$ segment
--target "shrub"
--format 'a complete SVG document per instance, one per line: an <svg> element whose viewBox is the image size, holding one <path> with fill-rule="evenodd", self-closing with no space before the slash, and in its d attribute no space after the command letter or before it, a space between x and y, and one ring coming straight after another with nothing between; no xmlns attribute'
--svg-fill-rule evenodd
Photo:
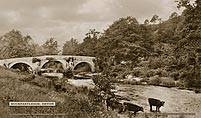
<svg viewBox="0 0 201 118"><path fill-rule="evenodd" d="M150 77L148 83L148 84L153 85L157 85L155 86L160 85L161 81L159 76L157 75L153 77Z"/></svg>
<svg viewBox="0 0 201 118"><path fill-rule="evenodd" d="M109 91L115 87L113 86L111 80L112 82L112 79L106 76L102 75L95 75L97 76L93 76L93 78L92 78L96 86L97 87L101 90L99 91L104 91L105 92Z"/></svg>
<svg viewBox="0 0 201 118"><path fill-rule="evenodd" d="M71 117L75 118L77 117L98 118L105 117L103 116L114 118L112 117L116 117L109 112L104 109L102 104L95 104L94 100L92 96L89 96L89 91L87 88L83 87L77 87L70 85L66 85L67 92L66 93L53 91L45 87L46 86L42 87L32 85L32 83L23 81L20 81L14 73L6 70L2 70L2 72L5 71L5 73L2 73L0 79L0 111L1 117L3 117L8 118L5 116L7 116L11 113L20 113L25 114L34 113L38 114L43 113L47 114L50 113L64 113L69 115L65 117ZM8 107L8 102L10 101L28 101L26 102L33 101L39 101L44 102L53 101L57 102L55 107L11 107L13 108ZM43 81L41 80L46 78L38 78L38 80L34 82L36 83L40 83L41 81L45 83L46 83L46 80ZM10 73L10 77L5 77L8 73ZM7 111L12 111L8 113ZM95 98L99 98L98 96ZM97 93L96 90L95 93Z"/></svg>
<svg viewBox="0 0 201 118"><path fill-rule="evenodd" d="M162 78L161 79L161 85L160 83L161 86L170 87L175 87L176 85L175 86L175 82L172 78L164 77Z"/></svg>
<svg viewBox="0 0 201 118"><path fill-rule="evenodd" d="M180 76L179 72L172 72L171 74L170 72L170 77L177 81L178 79L179 81L179 74Z"/></svg>
<svg viewBox="0 0 201 118"><path fill-rule="evenodd" d="M157 75L161 77L167 77L168 76L168 72L166 70L159 68L161 69L157 69L155 73L155 75Z"/></svg>
<svg viewBox="0 0 201 118"><path fill-rule="evenodd" d="M146 74L148 70L147 68L143 67L137 67L133 69L131 73L132 73L133 76L138 77L144 77Z"/></svg>
<svg viewBox="0 0 201 118"><path fill-rule="evenodd" d="M155 76L155 71L153 69L149 69L151 70L148 70L145 76L147 77L151 77Z"/></svg>
<svg viewBox="0 0 201 118"><path fill-rule="evenodd" d="M167 77L168 76L168 72L166 70L159 68L157 69L153 69L147 70L146 74L145 72L145 77L152 77L157 75L161 77Z"/></svg>
<svg viewBox="0 0 201 118"><path fill-rule="evenodd" d="M164 63L162 59L160 58L150 58L149 61L148 67L151 69L158 69L159 68L164 67Z"/></svg>
<svg viewBox="0 0 201 118"><path fill-rule="evenodd" d="M184 82L181 80L177 80L179 81L175 81L175 86L180 88L184 88Z"/></svg>
<svg viewBox="0 0 201 118"><path fill-rule="evenodd" d="M185 87L190 88L190 87L197 88L201 88L201 73L200 69L201 70L199 66L194 66L196 67L192 66L189 66L189 67L182 70L180 76L180 80L181 78L184 82Z"/></svg>

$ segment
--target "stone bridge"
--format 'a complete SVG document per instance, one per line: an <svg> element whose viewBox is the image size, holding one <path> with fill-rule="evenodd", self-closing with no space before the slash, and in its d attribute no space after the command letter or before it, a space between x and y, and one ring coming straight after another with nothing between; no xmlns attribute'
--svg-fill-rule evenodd
<svg viewBox="0 0 201 118"><path fill-rule="evenodd" d="M8 59L0 60L0 66L3 66L12 69L12 68L15 69L20 65L21 65L20 67L26 68L26 70L28 69L29 71L34 73L35 72L38 70L42 70L49 62L52 62L59 63L62 69L66 70L69 69L74 70L78 67L80 67L84 65L87 65L90 69L91 72L94 72L95 70L95 65L93 61L95 58L96 57L80 56L73 56L55 55L50 55L46 56L31 57L17 58L12 58Z"/></svg>

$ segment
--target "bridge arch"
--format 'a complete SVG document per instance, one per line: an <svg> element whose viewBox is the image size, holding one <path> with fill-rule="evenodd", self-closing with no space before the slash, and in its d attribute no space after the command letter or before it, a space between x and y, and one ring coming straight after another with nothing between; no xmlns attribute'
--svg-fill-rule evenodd
<svg viewBox="0 0 201 118"><path fill-rule="evenodd" d="M78 72L84 71L85 72L93 72L94 71L93 66L94 65L89 62L85 61L80 61L82 62L78 62L74 65L73 70L75 73Z"/></svg>
<svg viewBox="0 0 201 118"><path fill-rule="evenodd" d="M19 69L19 70L24 72L33 73L34 69L33 69L32 65L26 62L13 62L15 63L11 63L9 66L10 69Z"/></svg>
<svg viewBox="0 0 201 118"><path fill-rule="evenodd" d="M42 63L40 68L42 69L49 68L59 69L63 71L64 70L66 69L65 64L65 62L61 60L47 60Z"/></svg>

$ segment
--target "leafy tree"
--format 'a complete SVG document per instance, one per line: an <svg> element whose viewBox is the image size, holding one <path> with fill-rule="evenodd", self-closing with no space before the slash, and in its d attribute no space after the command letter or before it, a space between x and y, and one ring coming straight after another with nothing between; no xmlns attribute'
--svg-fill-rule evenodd
<svg viewBox="0 0 201 118"><path fill-rule="evenodd" d="M177 12L173 12L169 17L169 19L173 19L178 17L179 16Z"/></svg>
<svg viewBox="0 0 201 118"><path fill-rule="evenodd" d="M33 40L29 35L25 36L22 35L20 31L16 30L13 30L9 32L4 35L0 38L1 46L1 58L8 58L21 57L34 56L35 52L34 48L33 47L34 45Z"/></svg>
<svg viewBox="0 0 201 118"><path fill-rule="evenodd" d="M153 15L153 16L150 21L152 23L157 23L157 20L160 24L161 22L161 17L160 19L158 15Z"/></svg>
<svg viewBox="0 0 201 118"><path fill-rule="evenodd" d="M149 20L147 18L144 22L145 25L148 25L149 24Z"/></svg>
<svg viewBox="0 0 201 118"><path fill-rule="evenodd" d="M63 51L62 54L65 55L76 55L76 51L78 47L78 43L77 39L70 38L72 39L70 41L66 41L63 47Z"/></svg>
<svg viewBox="0 0 201 118"><path fill-rule="evenodd" d="M201 76L199 60L195 60L199 58L199 54L197 50L200 50L201 46L201 2L200 0L196 0L194 4L190 4L192 3L188 0L179 0L178 3L178 8L184 7L185 9L183 13L182 14L184 17L184 21L183 19L182 23L178 29L178 34L181 37L177 45L175 52L178 55L176 56L179 61L184 60L183 63L184 67L182 71L183 73L181 77L182 78L187 82L187 86L190 87L200 87L201 81Z"/></svg>
<svg viewBox="0 0 201 118"><path fill-rule="evenodd" d="M115 57L115 61L118 63L120 63L122 61L130 61L134 64L131 64L134 66L136 62L137 62L139 57L144 57L152 50L151 43L152 43L151 38L151 34L147 28L143 25L140 25L135 18L131 17L127 17L125 18L121 18L113 23L103 34L99 39L97 45L97 56L108 57Z"/></svg>
<svg viewBox="0 0 201 118"><path fill-rule="evenodd" d="M43 50L43 54L46 55L57 55L59 51L58 50L58 45L57 40L56 42L54 38L51 38L45 42L42 46Z"/></svg>
<svg viewBox="0 0 201 118"><path fill-rule="evenodd" d="M79 47L76 52L77 55L82 55L95 56L96 52L96 47L98 40L100 32L99 32L94 29L90 29L88 33L86 33L84 40L83 38L83 43L79 44Z"/></svg>
<svg viewBox="0 0 201 118"><path fill-rule="evenodd" d="M189 0L182 0L178 1L178 7L184 7L186 8L183 13L184 19L182 22L182 24L178 30L179 30L178 33L179 31L178 36L179 34L181 38L178 43L176 52L178 52L184 55L187 55L188 51L193 50L199 49L201 46L201 11L201 2L198 0L195 1L195 4L191 5Z"/></svg>
<svg viewBox="0 0 201 118"><path fill-rule="evenodd" d="M155 38L157 42L172 44L174 44L179 43L177 42L181 39L177 33L178 27L178 25L181 21L182 23L182 17L180 16L175 15L176 13L177 12L173 13L172 13L167 21L162 22L164 23L159 24L157 29L156 31L158 32L155 32Z"/></svg>
<svg viewBox="0 0 201 118"><path fill-rule="evenodd" d="M42 46L38 44L34 44L33 47L34 51L35 49L35 54L33 55L37 56L41 56L45 54L45 52L43 51L45 51L43 47Z"/></svg>

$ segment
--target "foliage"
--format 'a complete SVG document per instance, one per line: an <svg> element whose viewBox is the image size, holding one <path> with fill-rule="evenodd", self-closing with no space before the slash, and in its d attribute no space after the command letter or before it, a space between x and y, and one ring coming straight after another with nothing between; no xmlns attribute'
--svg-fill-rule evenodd
<svg viewBox="0 0 201 118"><path fill-rule="evenodd" d="M78 47L78 43L77 39L70 38L72 39L70 41L66 41L64 45L63 46L63 50L62 54L65 55L76 55L76 51Z"/></svg>
<svg viewBox="0 0 201 118"><path fill-rule="evenodd" d="M11 112L14 113L18 113L29 114L30 112L40 114L56 113L54 114L62 113L66 114L70 117L76 118L77 117L98 118L105 118L110 117L110 118L114 117L115 118L110 112L106 111L102 105L98 104L94 104L93 100L93 96L91 96L87 93L90 91L85 89L87 88L78 88L74 86L68 86L67 89L68 91L65 93L53 91L44 87L42 87L36 86L31 83L23 82L25 81L20 81L21 76L15 73L0 67L0 72L2 73L0 79L0 102L1 109L0 110L1 116L7 118ZM56 106L54 108L50 107L22 107L10 108L7 104L11 101L27 101L27 102L31 101L31 102L35 101L48 102L56 102ZM35 80L36 83L40 84L40 81L36 82Z"/></svg>
<svg viewBox="0 0 201 118"><path fill-rule="evenodd" d="M113 87L112 88L112 84L110 78L108 78L102 75L97 75L99 76L95 76L93 79L93 80L95 84L97 88L98 86L99 91L110 92Z"/></svg>
<svg viewBox="0 0 201 118"><path fill-rule="evenodd" d="M34 56L35 52L32 38L28 35L27 36L23 36L20 31L16 30L13 30L0 37L0 43L1 41L0 48L1 48L0 51L1 53L0 58L6 58L23 57Z"/></svg>
<svg viewBox="0 0 201 118"><path fill-rule="evenodd" d="M157 74L156 76L152 77L149 78L148 84L157 86L160 85L161 81L161 80Z"/></svg>
<svg viewBox="0 0 201 118"><path fill-rule="evenodd" d="M125 18L121 18L113 23L103 34L100 38L98 43L97 46L97 55L100 56L98 55L109 57L114 57L117 64L123 61L131 61L131 62L133 66L137 63L138 63L138 58L142 57L146 57L152 50L152 45L151 36L152 36L148 29L144 25L140 25L135 18L131 17L127 17Z"/></svg>
<svg viewBox="0 0 201 118"><path fill-rule="evenodd" d="M195 87L200 88L200 83L201 78L200 71L200 67L199 60L196 60L199 58L200 52L197 50L200 50L201 46L201 34L200 36L201 30L201 4L200 0L196 0L194 4L193 4L188 0L179 0L178 3L178 7L184 7L185 9L182 15L184 16L184 21L183 19L182 23L178 29L179 30L178 34L181 37L178 44L177 43L177 47L175 50L176 55L176 59L179 60L178 63L178 65L180 61L180 65L182 62L183 68L180 69L181 74L182 73L179 78L184 80L187 87Z"/></svg>
<svg viewBox="0 0 201 118"><path fill-rule="evenodd" d="M58 54L59 50L58 52L58 45L57 40L56 42L54 38L51 38L45 42L42 46L43 50L43 54L46 55L54 55Z"/></svg>
<svg viewBox="0 0 201 118"><path fill-rule="evenodd" d="M79 55L95 56L96 54L96 47L100 32L99 32L94 29L90 29L88 33L86 33L84 40L83 38L83 43L82 43L78 45L78 49L76 50L76 54Z"/></svg>
<svg viewBox="0 0 201 118"><path fill-rule="evenodd" d="M150 21L152 23L156 23L157 22L161 23L161 19L162 21L161 17L160 19L158 15L153 15L153 16Z"/></svg>
<svg viewBox="0 0 201 118"><path fill-rule="evenodd" d="M176 85L174 79L166 77L162 77L164 78L161 78L161 85L160 83L161 86L170 87L175 87Z"/></svg>

